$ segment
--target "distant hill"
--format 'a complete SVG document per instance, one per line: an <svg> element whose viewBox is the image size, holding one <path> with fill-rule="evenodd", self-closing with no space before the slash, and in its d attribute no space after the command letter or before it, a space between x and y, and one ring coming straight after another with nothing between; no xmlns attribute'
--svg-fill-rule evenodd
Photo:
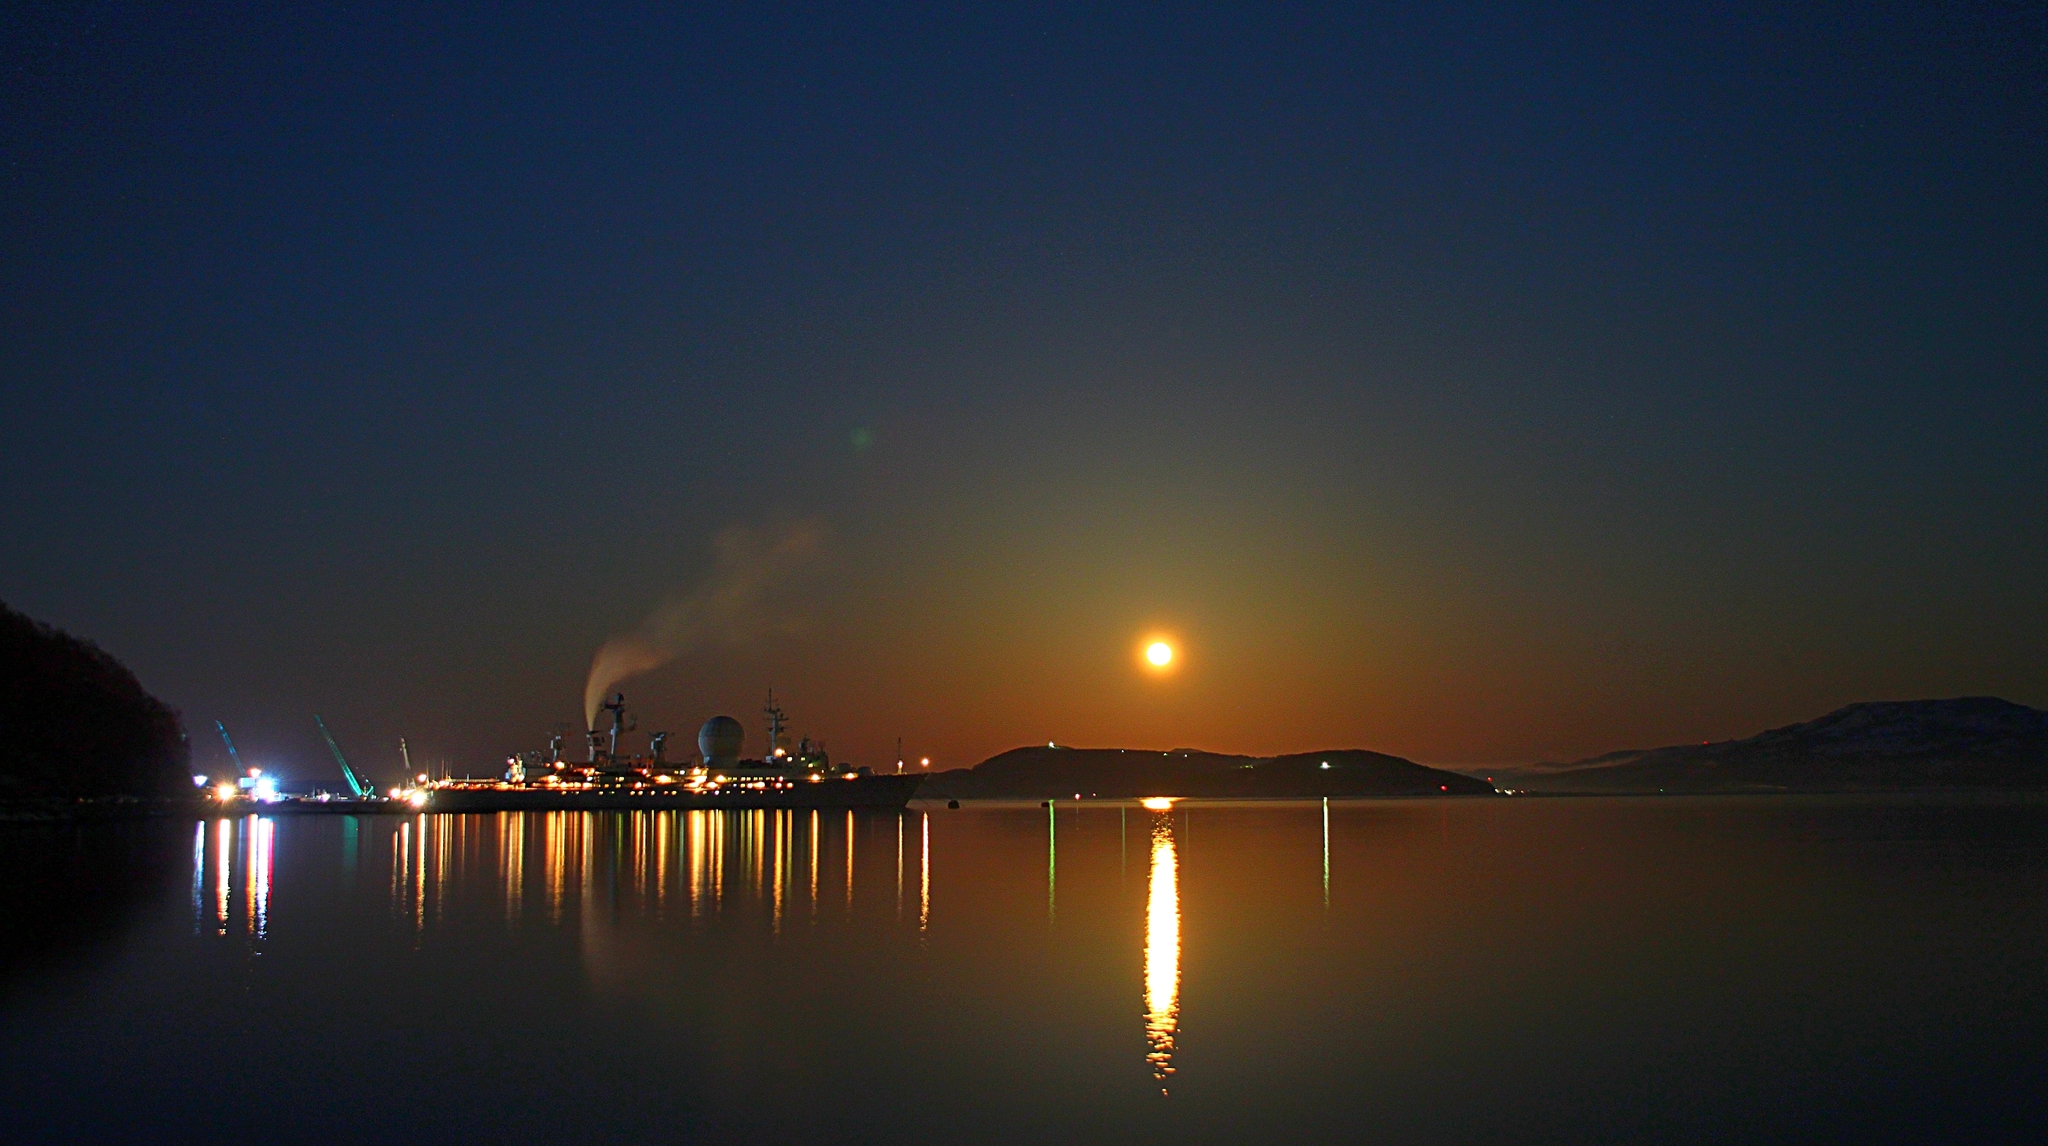
<svg viewBox="0 0 2048 1146"><path fill-rule="evenodd" d="M1493 785L1471 777L1426 767L1402 758L1356 749L1266 757L1228 755L1190 750L1159 751L1038 746L1008 750L970 769L953 770L930 775L918 789L919 798L1060 798L1080 794L1103 797L1279 797L1493 795Z"/></svg>
<svg viewBox="0 0 2048 1146"><path fill-rule="evenodd" d="M1936 700L1869 702L1849 705L1814 720L1766 731L1742 740L1614 752L1568 764L1547 764L1525 769L1501 783L1535 791L1582 792L1688 792L1906 790L1944 788L2048 789L2048 712L1989 696Z"/></svg>
<svg viewBox="0 0 2048 1146"><path fill-rule="evenodd" d="M97 646L39 622L0 604L0 802L109 797L159 798L190 793L189 750L177 713L145 691L132 672Z"/></svg>

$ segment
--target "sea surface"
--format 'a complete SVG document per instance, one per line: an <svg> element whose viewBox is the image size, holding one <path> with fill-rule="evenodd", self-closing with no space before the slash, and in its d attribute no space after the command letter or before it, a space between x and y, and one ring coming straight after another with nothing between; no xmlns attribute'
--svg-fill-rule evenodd
<svg viewBox="0 0 2048 1146"><path fill-rule="evenodd" d="M1225 803L914 806L904 814L678 813L266 818L0 830L9 932L0 969L0 1136L11 1142L1502 1142L1974 1142L2048 1139L2048 803L2035 798L1763 797Z"/></svg>

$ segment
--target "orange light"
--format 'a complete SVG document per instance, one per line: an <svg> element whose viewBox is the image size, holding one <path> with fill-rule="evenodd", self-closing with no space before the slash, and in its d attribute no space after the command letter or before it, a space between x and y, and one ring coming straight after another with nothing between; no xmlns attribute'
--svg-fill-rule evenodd
<svg viewBox="0 0 2048 1146"><path fill-rule="evenodd" d="M1160 797L1151 797L1140 800L1141 806L1147 810L1158 812L1169 811L1175 802L1174 798Z"/></svg>

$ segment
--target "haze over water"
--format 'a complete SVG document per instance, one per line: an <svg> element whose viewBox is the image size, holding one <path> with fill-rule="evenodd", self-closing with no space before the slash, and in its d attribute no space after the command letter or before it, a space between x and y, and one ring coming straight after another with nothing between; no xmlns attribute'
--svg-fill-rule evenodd
<svg viewBox="0 0 2048 1146"><path fill-rule="evenodd" d="M2031 1128L2048 1018L2048 833L2036 799L1847 798L1432 801L1234 805L913 808L902 816L756 812L240 819L149 826L154 848L182 856L182 870L111 939L9 981L0 1018L0 1086L13 1140L406 1140L1262 1141L1896 1141L2021 1136Z"/></svg>

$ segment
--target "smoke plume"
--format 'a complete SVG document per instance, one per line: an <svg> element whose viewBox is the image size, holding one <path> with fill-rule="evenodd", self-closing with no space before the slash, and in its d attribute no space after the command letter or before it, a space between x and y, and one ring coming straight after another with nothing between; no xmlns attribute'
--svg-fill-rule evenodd
<svg viewBox="0 0 2048 1146"><path fill-rule="evenodd" d="M612 638L596 652L585 688L586 727L594 726L599 706L615 684L656 668L694 649L713 645L740 646L763 635L775 626L769 599L776 587L808 563L822 544L822 528L808 520L773 531L730 526L714 538L715 565L708 579L692 591L663 602L635 631Z"/></svg>

